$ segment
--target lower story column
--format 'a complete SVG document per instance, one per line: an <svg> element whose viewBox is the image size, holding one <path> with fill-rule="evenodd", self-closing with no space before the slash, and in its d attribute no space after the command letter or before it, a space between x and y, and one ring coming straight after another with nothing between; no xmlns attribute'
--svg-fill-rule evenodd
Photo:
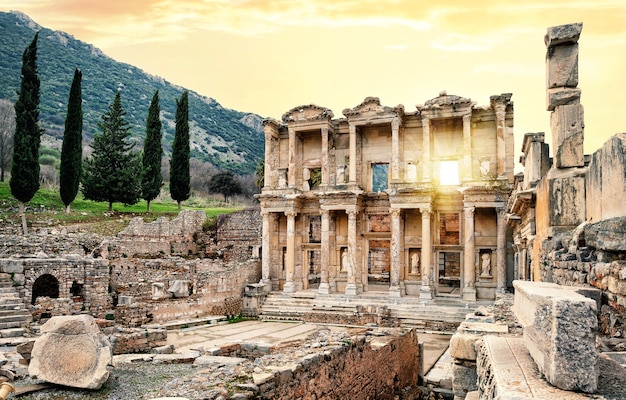
<svg viewBox="0 0 626 400"><path fill-rule="evenodd" d="M429 300L433 298L432 277L431 265L432 255L431 220L431 208L421 208L420 210L422 214L422 285L421 285L419 298L425 300Z"/></svg>

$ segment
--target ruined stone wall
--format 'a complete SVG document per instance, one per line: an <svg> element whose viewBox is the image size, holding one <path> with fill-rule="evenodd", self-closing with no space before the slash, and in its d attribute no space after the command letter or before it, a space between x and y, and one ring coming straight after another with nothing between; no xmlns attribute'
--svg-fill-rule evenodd
<svg viewBox="0 0 626 400"><path fill-rule="evenodd" d="M259 385L259 399L296 399L309 400L326 398L339 399L417 399L419 394L401 396L401 390L409 387L416 386L418 378L418 367L421 362L417 334L412 330L407 333L380 343L365 340L365 336L358 337L346 346L334 347L321 353L310 355L294 365L285 366Z"/></svg>
<svg viewBox="0 0 626 400"><path fill-rule="evenodd" d="M259 208L237 211L231 214L222 216L218 219L216 239L217 243L222 247L227 247L229 251L224 254L224 261L228 262L235 261L240 262L259 257L260 251L262 232L262 221Z"/></svg>

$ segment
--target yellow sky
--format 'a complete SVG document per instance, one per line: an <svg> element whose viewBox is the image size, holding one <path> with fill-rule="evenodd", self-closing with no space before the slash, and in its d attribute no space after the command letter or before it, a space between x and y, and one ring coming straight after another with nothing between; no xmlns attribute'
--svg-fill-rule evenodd
<svg viewBox="0 0 626 400"><path fill-rule="evenodd" d="M0 10L20 10L45 27L65 31L86 42L93 44L115 59L132 65L215 99L226 107L279 119L284 112L299 105L312 103L332 109L336 117L342 116L342 109L357 106L366 96L376 96L387 106L402 104L410 111L442 91L470 98L480 105L488 105L490 95L512 92L515 105L516 160L524 132L546 131L549 144L549 113L545 109L545 47L543 40L547 27L574 22L584 22L580 43L579 79L585 113L585 153L593 152L614 133L626 131L626 112L623 107L626 88L626 0L562 0L548 1L476 0L155 0L0 0Z"/></svg>

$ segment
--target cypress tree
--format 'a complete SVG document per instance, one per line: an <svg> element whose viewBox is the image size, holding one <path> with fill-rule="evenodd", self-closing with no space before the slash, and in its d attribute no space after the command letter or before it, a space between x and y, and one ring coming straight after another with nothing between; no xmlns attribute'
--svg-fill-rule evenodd
<svg viewBox="0 0 626 400"><path fill-rule="evenodd" d="M172 156L170 166L170 194L172 199L177 201L179 212L181 209L181 202L190 198L190 183L189 160L190 149L189 140L188 105L188 91L184 91L180 100L176 99L177 105L175 120L176 124L175 133L172 149Z"/></svg>
<svg viewBox="0 0 626 400"><path fill-rule="evenodd" d="M144 143L142 179L142 197L147 203L147 211L150 212L150 202L158 196L163 183L161 172L161 163L163 150L161 142L162 136L162 124L160 120L159 91L157 90L154 95L149 108L146 126L146 137Z"/></svg>
<svg viewBox="0 0 626 400"><path fill-rule="evenodd" d="M97 201L106 201L110 204L107 210L112 211L112 202L121 202L126 205L134 204L139 201L141 194L141 160L137 153L132 152L133 144L128 142L130 135L130 125L124 118L126 113L122 108L120 91L118 91L113 102L103 116L99 126L102 132L94 136L91 146L93 150L91 158L85 160L85 166L82 191L85 199Z"/></svg>
<svg viewBox="0 0 626 400"><path fill-rule="evenodd" d="M79 188L80 178L82 170L82 129L83 121L81 87L82 75L80 70L76 67L69 95L67 116L65 122L65 128L62 146L60 168L60 195L63 202L66 207L66 214L70 213L70 206L76 197Z"/></svg>
<svg viewBox="0 0 626 400"><path fill-rule="evenodd" d="M38 32L37 31L31 43L24 51L22 61L21 81L18 99L15 105L16 119L16 128L15 132L10 185L12 195L19 201L19 211L21 215L24 234L28 234L28 230L24 210L24 203L30 201L39 188L39 176L40 168L38 160L42 130L39 125L40 82L36 65Z"/></svg>

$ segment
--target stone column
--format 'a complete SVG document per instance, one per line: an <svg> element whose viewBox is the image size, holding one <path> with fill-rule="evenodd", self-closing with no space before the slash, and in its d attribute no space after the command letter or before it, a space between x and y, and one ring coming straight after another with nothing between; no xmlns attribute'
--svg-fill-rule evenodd
<svg viewBox="0 0 626 400"><path fill-rule="evenodd" d="M462 179L464 181L471 181L473 177L472 164L472 151L471 128L471 110L470 114L464 115L463 118L463 143L464 153L463 157L462 170L463 168Z"/></svg>
<svg viewBox="0 0 626 400"><path fill-rule="evenodd" d="M262 211L262 277L260 283L266 285L265 290L269 292L271 289L270 269L271 261L271 238L272 232L271 225L273 217L272 213L266 211Z"/></svg>
<svg viewBox="0 0 626 400"><path fill-rule="evenodd" d="M391 172L391 181L399 181L400 177L400 155L399 134L400 122L399 118L394 118L391 123L392 131L392 149Z"/></svg>
<svg viewBox="0 0 626 400"><path fill-rule="evenodd" d="M320 284L318 288L318 294L323 295L327 295L330 293L329 276L329 272L330 232L330 211L326 210L321 210L321 244L320 248L321 258L321 275Z"/></svg>
<svg viewBox="0 0 626 400"><path fill-rule="evenodd" d="M464 214L464 277L463 300L470 301L476 301L475 276L475 244L474 219L475 207L464 207Z"/></svg>
<svg viewBox="0 0 626 400"><path fill-rule="evenodd" d="M288 187L292 188L296 186L296 168L297 164L296 155L296 135L294 130L290 128L288 132L289 134L289 144L288 148L289 152L288 177Z"/></svg>
<svg viewBox="0 0 626 400"><path fill-rule="evenodd" d="M282 290L287 293L291 293L295 291L295 284L294 280L295 272L295 219L296 213L292 211L285 213L287 217L287 240L286 263L285 267L286 273L286 281Z"/></svg>
<svg viewBox="0 0 626 400"><path fill-rule="evenodd" d="M329 184L330 170L328 154L328 134L329 132L328 127L321 127L321 137L322 147L321 152L322 156L321 165L321 171L322 175L321 180L321 185L326 186Z"/></svg>
<svg viewBox="0 0 626 400"><path fill-rule="evenodd" d="M423 143L423 154L422 156L423 176L422 182L430 182L431 178L431 172L430 149L430 118L422 118Z"/></svg>
<svg viewBox="0 0 626 400"><path fill-rule="evenodd" d="M356 173L356 126L350 122L349 127L349 184L355 185L357 180Z"/></svg>
<svg viewBox="0 0 626 400"><path fill-rule="evenodd" d="M401 270L402 266L401 243L402 238L401 231L401 221L400 217L401 213L401 209L391 209L391 259L390 284L389 293L390 297L401 297L403 294L400 286Z"/></svg>
<svg viewBox="0 0 626 400"><path fill-rule="evenodd" d="M347 210L348 218L348 251L353 270L352 272L348 271L348 280L345 291L345 295L354 296L358 294L356 282L356 275L361 273L360 263L358 263L356 259L357 249L357 237L356 226L357 210Z"/></svg>
<svg viewBox="0 0 626 400"><path fill-rule="evenodd" d="M431 212L430 208L420 208L422 215L422 247L421 251L422 257L422 285L420 289L420 293L419 298L425 300L429 300L433 298L433 290L431 286L432 278L431 264L432 254L431 221Z"/></svg>
<svg viewBox="0 0 626 400"><path fill-rule="evenodd" d="M496 154L497 158L496 162L497 168L497 176L499 177L505 175L506 169L506 144L505 140L506 128L505 115L506 117L506 105L501 103L495 103L496 125Z"/></svg>
<svg viewBox="0 0 626 400"><path fill-rule="evenodd" d="M506 290L506 231L505 208L497 208L497 248L496 252L497 284L497 293L504 293Z"/></svg>
<svg viewBox="0 0 626 400"><path fill-rule="evenodd" d="M276 173L276 159L277 155L272 150L274 146L274 139L278 137L278 128L279 126L277 122L273 120L265 120L263 123L264 127L265 141L264 179L264 187L271 188L275 188L277 184Z"/></svg>

